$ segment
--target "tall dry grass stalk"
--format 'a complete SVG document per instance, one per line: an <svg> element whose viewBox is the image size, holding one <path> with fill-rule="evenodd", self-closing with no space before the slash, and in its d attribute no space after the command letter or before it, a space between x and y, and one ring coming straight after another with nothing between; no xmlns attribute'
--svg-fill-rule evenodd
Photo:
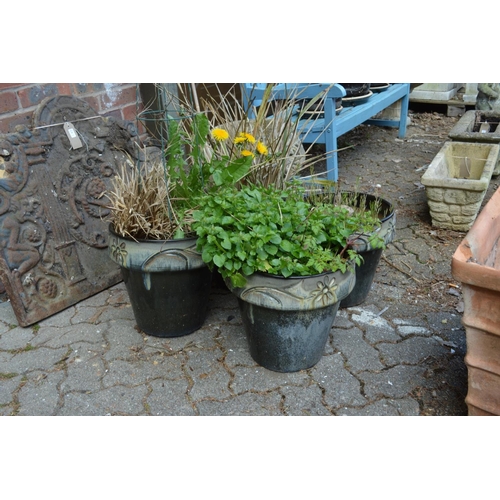
<svg viewBox="0 0 500 500"><path fill-rule="evenodd" d="M118 174L113 178L112 187L105 195L108 199L114 230L122 236L131 238L135 240L146 239L165 240L173 238L180 228L184 228L185 232L189 233L191 220L189 212L181 221L171 205L179 201L171 198L170 194L175 186L169 185L164 166L160 157L147 163L143 164L140 170L131 158L122 163Z"/></svg>
<svg viewBox="0 0 500 500"><path fill-rule="evenodd" d="M243 108L239 83L223 88L217 84L210 85L200 84L193 85L179 84L176 97L163 88L161 89L175 114L187 116L194 113L199 109L206 113L210 121L212 128L221 127L229 132L231 140L227 142L228 146L227 154L239 154L238 150L232 146L235 137L242 132L249 133L266 145L269 153L266 157L256 157L250 171L242 182L284 188L290 180L303 175L314 175L314 166L325 158L324 154L312 153L314 142L305 148L300 138L301 127L311 126L319 117L306 112L313 107L321 107L323 97L320 95L301 107L297 104L301 100L300 91L288 100L273 100L271 95L274 84L267 84L262 104L254 111L255 119L248 119L248 110ZM210 150L206 153L210 157Z"/></svg>
<svg viewBox="0 0 500 500"><path fill-rule="evenodd" d="M240 185L250 183L284 189L291 180L305 173L311 175L314 164L322 159L321 154L309 155L311 144L306 151L301 143L299 126L309 125L314 118L306 118L305 112L312 106L321 106L321 94L302 107L297 104L300 93L287 100L273 100L271 96L274 83L267 85L262 104L255 112L256 119L248 119L248 110L243 109L238 83L224 90L215 83L211 89L203 89L203 84L178 84L176 93L171 90L172 86L157 84L162 109L154 110L152 121L161 132L162 156L143 162L140 167L131 159L123 163L121 170L114 179L112 189L106 195L110 202L111 218L115 231L123 236L138 239L167 239L183 237L191 232L190 226L194 200L210 183L207 167L211 161L229 157L226 166L241 156L241 149L236 146L234 140L241 132L250 134L267 146L268 155L255 154L250 170L235 181ZM230 141L216 142L207 129L224 128L229 133ZM205 121L204 114L209 122L200 133L200 117ZM224 166L223 170L227 173L231 170Z"/></svg>

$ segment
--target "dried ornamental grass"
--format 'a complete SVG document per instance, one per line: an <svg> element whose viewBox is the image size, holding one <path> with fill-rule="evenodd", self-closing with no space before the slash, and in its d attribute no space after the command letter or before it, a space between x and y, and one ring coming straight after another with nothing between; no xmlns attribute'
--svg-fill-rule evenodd
<svg viewBox="0 0 500 500"><path fill-rule="evenodd" d="M301 110L297 104L300 97L300 90L292 98L285 100L272 100L271 95L274 84L267 84L265 97L260 107L255 111L256 119L248 119L248 110L244 109L237 91L237 83L224 92L218 84L212 84L210 88L204 88L204 84L192 84L188 86L179 83L176 96L162 88L164 94L173 114L188 116L201 110L209 117L211 128L221 128L230 134L223 146L227 148L223 153L233 158L243 155L254 156L250 171L241 184L260 184L264 186L273 186L284 189L288 182L304 173L308 175L312 174L316 163L322 160L326 156L316 153L310 155L314 142L305 149L300 138L300 126L310 125L317 117L305 116L310 106L322 106L323 95L319 95ZM239 139L247 134L257 141L248 148L242 148ZM198 90L206 96L202 98L198 98ZM212 151L207 150L208 158Z"/></svg>
<svg viewBox="0 0 500 500"><path fill-rule="evenodd" d="M248 119L248 110L244 110L233 89L223 95L219 90L219 96L210 96L202 102L204 107L208 112L214 125L218 124L229 131L231 143L236 143L243 136L248 135L257 139L255 150L260 154L255 156L251 170L244 180L244 184L260 184L264 186L274 186L284 190L287 183L295 177L304 169L310 167L305 150L302 144L297 126L297 121L295 100L291 99L284 101L265 100L257 112L255 119ZM267 86L268 98L272 90L272 83ZM215 86L216 92L219 87Z"/></svg>
<svg viewBox="0 0 500 500"><path fill-rule="evenodd" d="M310 165L301 142L297 124L301 114L297 117L294 99L275 101L270 98L274 84L267 84L264 99L256 114L256 119L250 119L235 95L220 94L220 102L210 98L201 102L203 109L201 113L195 84L191 84L191 100L182 94L182 84L177 96L168 95L167 91L162 92L165 108L161 110L159 123L166 134L161 140L162 157L156 161L144 162L136 167L131 159L123 164L113 183L113 188L107 195L110 201L111 219L116 233L136 239L164 239L181 238L191 234L191 217L199 196L208 191L227 185L243 186L248 185L272 186L283 190L305 167Z"/></svg>
<svg viewBox="0 0 500 500"><path fill-rule="evenodd" d="M174 185L169 185L164 166L160 158L149 163L143 164L141 169L130 160L123 163L120 168L120 172L113 178L112 189L105 194L109 200L113 226L116 233L124 237L129 237L136 240L143 239L167 240L174 238L182 226L188 234L190 230L190 217L188 213L183 221L179 220L172 208L171 204L181 200L170 198L169 194L173 191Z"/></svg>

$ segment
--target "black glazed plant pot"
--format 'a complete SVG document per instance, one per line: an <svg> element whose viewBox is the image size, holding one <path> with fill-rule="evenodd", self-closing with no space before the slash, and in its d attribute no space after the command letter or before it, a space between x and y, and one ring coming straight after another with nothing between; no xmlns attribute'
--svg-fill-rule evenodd
<svg viewBox="0 0 500 500"><path fill-rule="evenodd" d="M346 92L345 98L356 97L364 95L368 93L370 89L370 83L340 83L344 88Z"/></svg>
<svg viewBox="0 0 500 500"><path fill-rule="evenodd" d="M360 266L356 266L356 284L353 290L346 298L341 301L340 307L343 308L352 307L363 303L366 299L370 291L383 250L381 249L374 249L369 251L361 252L364 261Z"/></svg>
<svg viewBox="0 0 500 500"><path fill-rule="evenodd" d="M312 105L309 105L310 100L306 99L302 99L297 101L298 108L303 110L301 118L306 119L317 119L324 118L324 114L323 103L322 101L317 102ZM342 98L335 99L336 115L338 115L342 110ZM305 112L304 109L308 106L309 106Z"/></svg>
<svg viewBox="0 0 500 500"><path fill-rule="evenodd" d="M360 266L356 266L356 283L351 293L341 301L340 308L345 308L355 306L361 304L367 297L370 291L376 272L377 267L383 252L382 248L373 248L369 241L369 235L359 235L351 247L363 257L363 262ZM366 206L377 201L380 203L379 217L381 221L381 226L377 232L386 245L393 241L395 233L396 217L395 211L393 205L388 201L379 197L367 194L360 193L356 195L357 197L357 203L359 207L361 202L365 200Z"/></svg>
<svg viewBox="0 0 500 500"><path fill-rule="evenodd" d="M345 273L337 272L311 276L286 278L257 273L247 278L247 285L243 288L233 288L229 280L225 281L229 288L237 297L251 356L261 366L270 370L280 372L294 372L313 367L322 357L341 299L348 295L354 286L355 276L353 270Z"/></svg>
<svg viewBox="0 0 500 500"><path fill-rule="evenodd" d="M347 107L356 106L360 104L365 103L367 100L373 93L370 89L370 83L341 83L345 90L347 95L342 98L343 107Z"/></svg>
<svg viewBox="0 0 500 500"><path fill-rule="evenodd" d="M137 323L138 328L146 334L159 337L174 337L186 335L200 329L206 318L213 274L202 260L200 255L196 250L196 238L177 240L142 240L136 241L118 236L110 226L110 238L109 253L112 260L120 265L123 277Z"/></svg>
<svg viewBox="0 0 500 500"><path fill-rule="evenodd" d="M294 372L309 368L317 364L323 355L327 341L339 307L339 303L322 308L308 311L281 311L255 305L240 299L238 301L251 356L261 366L273 371L282 372Z"/></svg>

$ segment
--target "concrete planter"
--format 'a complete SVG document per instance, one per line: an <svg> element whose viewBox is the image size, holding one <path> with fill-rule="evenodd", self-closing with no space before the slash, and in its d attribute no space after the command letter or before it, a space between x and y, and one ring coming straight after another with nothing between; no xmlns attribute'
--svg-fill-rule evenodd
<svg viewBox="0 0 500 500"><path fill-rule="evenodd" d="M465 360L468 370L468 390L466 401L470 415L500 415L500 250L500 187L485 206L470 230L455 252L452 259L452 275L462 283L462 292L464 303L464 310L462 321L466 329L467 349Z"/></svg>
<svg viewBox="0 0 500 500"><path fill-rule="evenodd" d="M457 93L462 84L455 83L425 83L413 88L409 98L429 100L448 100L453 98Z"/></svg>
<svg viewBox="0 0 500 500"><path fill-rule="evenodd" d="M466 112L452 129L448 135L453 141L490 143L500 144L500 112L472 110ZM497 162L492 175L496 175L500 174L500 161Z"/></svg>
<svg viewBox="0 0 500 500"><path fill-rule="evenodd" d="M477 83L465 83L465 90L463 96L463 101L466 103L475 105L476 101L477 94L478 92Z"/></svg>
<svg viewBox="0 0 500 500"><path fill-rule="evenodd" d="M466 142L450 142L445 143L420 180L425 187L433 226L460 231L468 231L476 218L493 173L499 154L500 148L499 144L493 144Z"/></svg>

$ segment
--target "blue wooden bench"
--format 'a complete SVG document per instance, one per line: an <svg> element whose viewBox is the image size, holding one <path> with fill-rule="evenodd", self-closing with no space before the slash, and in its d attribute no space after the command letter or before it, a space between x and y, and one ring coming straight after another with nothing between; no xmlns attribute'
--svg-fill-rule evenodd
<svg viewBox="0 0 500 500"><path fill-rule="evenodd" d="M338 178L337 138L363 123L399 128L398 137L403 138L406 133L410 86L409 82L392 84L386 89L372 95L357 105L344 107L336 115L336 101L346 95L346 91L340 84L294 83L281 83L274 85L272 99L311 99L322 93L324 117L313 120L301 120L299 127L302 142L306 144L316 143L325 144L326 154L326 175L328 180L337 182ZM241 85L243 104L250 118L254 117L254 111L261 103L266 84L260 83L245 83ZM374 119L376 115L401 99L400 119Z"/></svg>

